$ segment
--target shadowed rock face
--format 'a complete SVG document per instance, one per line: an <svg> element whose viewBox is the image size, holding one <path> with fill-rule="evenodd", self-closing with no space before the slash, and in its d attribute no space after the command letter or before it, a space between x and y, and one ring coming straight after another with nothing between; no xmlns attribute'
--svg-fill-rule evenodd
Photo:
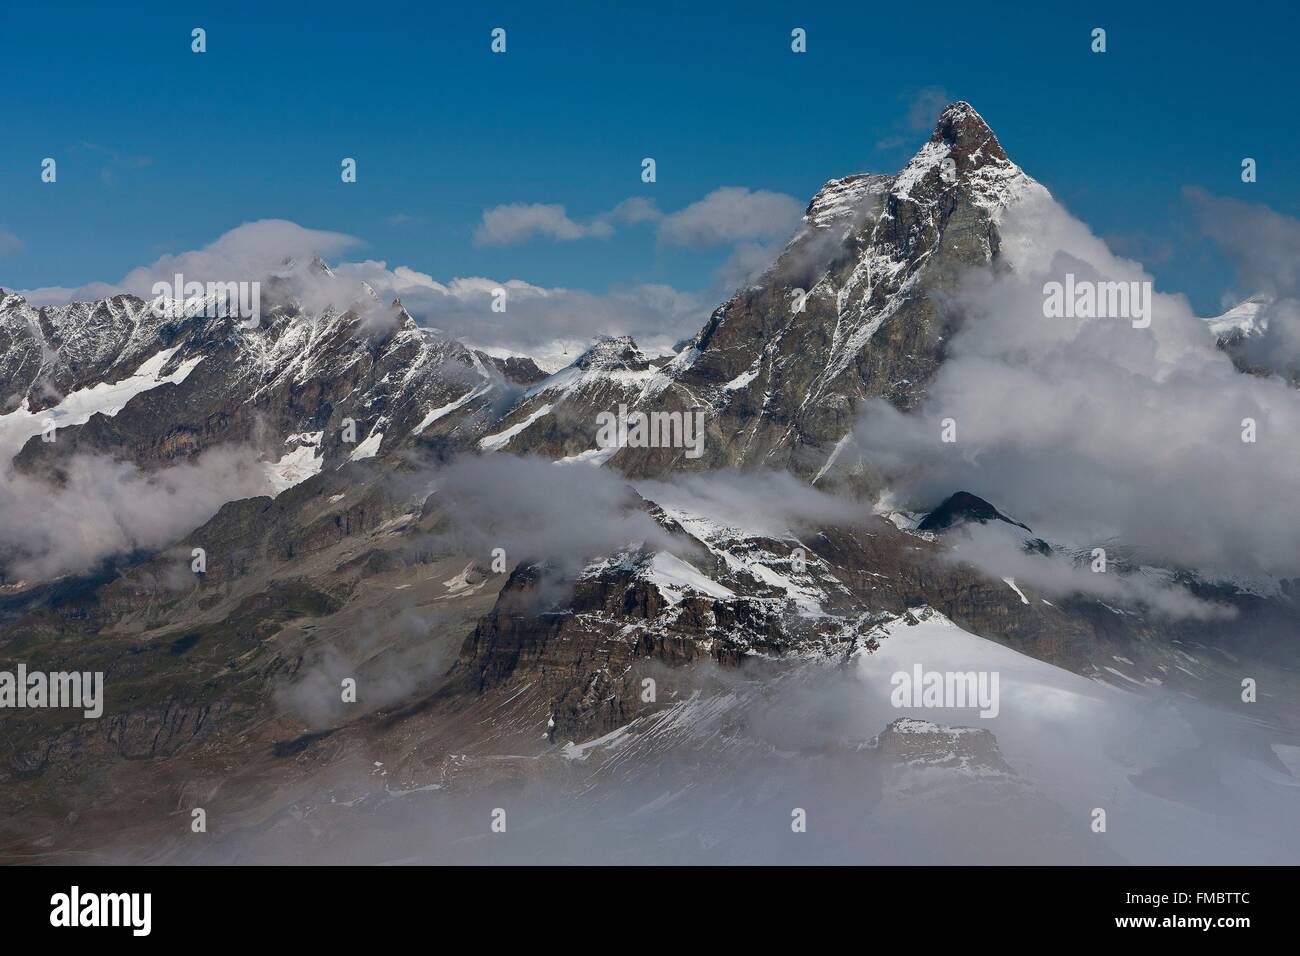
<svg viewBox="0 0 1300 956"><path fill-rule="evenodd" d="M531 358L520 356L497 357L488 355L480 351L476 351L476 355L486 364L490 364L500 372L507 382L513 385L524 387L535 385L547 377L546 373L541 370Z"/></svg>
<svg viewBox="0 0 1300 956"><path fill-rule="evenodd" d="M941 531L969 521L980 523L997 520L1031 531L1029 527L1004 515L988 502L967 492L961 491L950 496L942 502L938 508L928 514L917 526L918 531Z"/></svg>

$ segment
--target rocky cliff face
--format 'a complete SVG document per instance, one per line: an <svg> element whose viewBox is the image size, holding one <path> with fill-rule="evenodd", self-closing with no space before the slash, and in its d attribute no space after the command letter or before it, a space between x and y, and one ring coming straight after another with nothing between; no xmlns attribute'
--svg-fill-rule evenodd
<svg viewBox="0 0 1300 956"><path fill-rule="evenodd" d="M263 289L264 313L257 328L246 328L236 317L206 317L202 301L178 305L126 296L57 308L32 308L20 295L0 295L0 339L9 345L0 372L0 391L8 414L0 418L0 434L21 471L54 470L73 455L89 453L127 460L147 469L196 457L217 446L248 446L261 456L278 489L326 467L418 446L470 447L506 403L542 374L529 360L494 360L419 326L398 302L387 308L373 302L314 311L304 308L274 276ZM55 429L52 442L39 437L48 424Z"/></svg>
<svg viewBox="0 0 1300 956"><path fill-rule="evenodd" d="M540 455L558 461L581 461L600 466L618 449L602 447L597 439L599 415L603 412L618 414L620 406L634 406L644 389L659 374L656 362L644 354L630 337L625 336L598 340L569 366L530 385L477 443L482 451Z"/></svg>
<svg viewBox="0 0 1300 956"><path fill-rule="evenodd" d="M690 460L671 448L624 448L609 463L629 477L654 477L686 469L784 467L811 481L833 466L837 446L850 431L862 399L881 397L904 409L915 406L944 354L945 342L962 316L945 310L943 293L971 266L998 262L998 218L1007 205L1041 187L1009 160L994 134L969 104L957 103L944 110L929 141L897 176L856 175L830 181L809 203L803 225L768 272L717 309L707 324L669 364L641 382L632 409L647 412L704 412L708 430L703 456ZM542 416L511 441L513 450L547 449L549 421ZM596 413L611 409L595 394L581 411L569 410L594 435Z"/></svg>

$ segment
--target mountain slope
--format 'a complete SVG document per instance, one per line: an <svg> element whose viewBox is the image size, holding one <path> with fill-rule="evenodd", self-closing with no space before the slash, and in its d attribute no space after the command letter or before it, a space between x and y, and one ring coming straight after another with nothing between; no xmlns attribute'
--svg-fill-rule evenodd
<svg viewBox="0 0 1300 956"><path fill-rule="evenodd" d="M882 396L902 409L915 406L944 354L944 342L962 316L944 311L943 295L966 267L998 261L998 215L1011 203L1042 188L1008 159L994 134L969 104L959 102L945 109L930 140L897 176L858 175L830 181L809 203L803 225L768 272L720 307L690 343L639 390L632 410L651 413L704 411L708 429L703 455L692 460L673 448L622 448L609 463L629 477L653 477L684 469L780 467L812 480L825 470L853 423L861 400ZM520 451L544 448L544 441L533 443L528 429L512 443ZM616 409L591 403L584 416L594 436L596 413Z"/></svg>
<svg viewBox="0 0 1300 956"><path fill-rule="evenodd" d="M542 376L530 362L495 360L420 327L398 302L386 309L373 302L312 311L299 304L291 281L271 276L262 295L271 303L257 328L247 329L232 317L205 317L202 302L144 301L128 295L56 308L34 308L14 293L0 293L0 338L7 346L0 373L4 412L0 417L0 447L22 472L48 472L77 454L104 455L151 469L195 457L220 445L247 446L264 461L278 491L325 467L416 446L469 447L496 417L496 409ZM38 437L52 425L52 442Z"/></svg>

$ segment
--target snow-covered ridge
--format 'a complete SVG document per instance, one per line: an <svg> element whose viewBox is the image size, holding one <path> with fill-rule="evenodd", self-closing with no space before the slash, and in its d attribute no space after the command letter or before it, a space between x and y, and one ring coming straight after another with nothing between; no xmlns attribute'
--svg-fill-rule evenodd
<svg viewBox="0 0 1300 956"><path fill-rule="evenodd" d="M483 437L479 442L479 447L486 451L497 451L507 446L513 438L524 431L545 415L550 413L553 407L551 404L546 404L532 411L524 420L513 425L500 432Z"/></svg>
<svg viewBox="0 0 1300 956"><path fill-rule="evenodd" d="M168 382L182 386L193 367L208 360L212 371L197 390L187 386L176 398L179 414L199 422L215 414L228 421L239 420L230 404L243 405L263 423L258 426L268 445L263 452L279 483L299 480L324 457L380 455L429 430L443 437L466 429L465 442L491 423L481 412L502 382L502 373L486 367L475 352L433 330L420 328L399 303L381 307L372 298L357 309L307 308L281 286L265 298L260 324L251 328L235 316L205 316L201 300L186 301L183 313L168 314L165 300L145 301L129 294L36 309L20 295L0 289L0 436L9 457L50 418L59 428L84 424L98 411L113 416L132 398ZM292 434L320 430L317 411L287 398L295 393L329 395L331 437L311 456L299 446L277 453L274 443L291 440ZM333 440L343 418L352 418L363 439L360 447L342 448ZM261 431L268 421L282 422L283 435ZM298 421L281 417L286 405L302 413ZM330 391L342 382L354 382L351 393ZM205 442L220 443L220 434L204 429ZM328 276L327 266L313 266L319 275Z"/></svg>
<svg viewBox="0 0 1300 956"><path fill-rule="evenodd" d="M1259 335L1268 330L1267 310L1274 300L1272 296L1265 294L1256 294L1244 300L1219 316L1206 320L1212 333L1219 338L1238 332L1247 336Z"/></svg>
<svg viewBox="0 0 1300 956"><path fill-rule="evenodd" d="M872 199L878 199L886 194L892 182L892 177L865 173L829 180L810 202L805 213L805 221L810 227L824 229L839 225L853 225L861 213L862 208Z"/></svg>

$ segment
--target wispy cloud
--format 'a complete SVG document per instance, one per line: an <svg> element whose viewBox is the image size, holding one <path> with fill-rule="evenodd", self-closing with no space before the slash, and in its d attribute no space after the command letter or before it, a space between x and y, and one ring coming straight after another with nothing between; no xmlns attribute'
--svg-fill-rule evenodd
<svg viewBox="0 0 1300 956"><path fill-rule="evenodd" d="M102 183L109 186L114 186L120 183L124 174L151 166L153 162L153 156L138 154L123 154L112 148L99 144L82 141L75 147L75 151L86 152L102 157L104 162L99 171L99 177Z"/></svg>
<svg viewBox="0 0 1300 956"><path fill-rule="evenodd" d="M900 94L899 99L904 105L904 111L891 131L877 140L874 148L881 153L906 147L915 147L917 133L929 133L943 109L954 100L943 87L930 85Z"/></svg>
<svg viewBox="0 0 1300 956"><path fill-rule="evenodd" d="M1202 232L1222 250L1237 271L1238 282L1245 294L1264 293L1279 297L1300 297L1300 220L1277 212L1265 206L1212 195L1202 189L1190 186L1184 190L1184 197L1198 213Z"/></svg>
<svg viewBox="0 0 1300 956"><path fill-rule="evenodd" d="M272 490L264 469L256 463L256 456L244 448L214 448L198 459L155 472L143 472L131 463L87 455L74 456L65 466L63 484L57 485L10 470L0 480L0 548L5 573L15 579L43 580L61 574L85 571L104 559L139 548L155 548L167 545L211 516L226 500L270 494Z"/></svg>
<svg viewBox="0 0 1300 956"><path fill-rule="evenodd" d="M484 211L481 222L473 234L476 245L511 245L539 237L544 237L559 241L571 241L586 238L606 238L614 234L614 228L604 219L598 218L586 223L581 223L569 217L564 206L559 204L542 204L512 203L494 207Z"/></svg>
<svg viewBox="0 0 1300 956"><path fill-rule="evenodd" d="M790 195L763 190L752 190L742 187L723 187L711 192L702 199L664 218L659 229L660 240L668 244L697 248L754 240L787 238L800 223L804 205Z"/></svg>
<svg viewBox="0 0 1300 956"><path fill-rule="evenodd" d="M403 212L399 212L385 217L384 223L391 227L396 227L417 224L423 221L422 217L417 216Z"/></svg>
<svg viewBox="0 0 1300 956"><path fill-rule="evenodd" d="M632 197L583 222L570 217L564 205L517 203L499 205L485 210L473 237L477 245L510 245L542 237L561 242L614 236L618 227L657 223L659 241L668 246L696 248L787 238L799 223L804 205L791 195L742 187L722 187L676 212L664 213L652 199Z"/></svg>

